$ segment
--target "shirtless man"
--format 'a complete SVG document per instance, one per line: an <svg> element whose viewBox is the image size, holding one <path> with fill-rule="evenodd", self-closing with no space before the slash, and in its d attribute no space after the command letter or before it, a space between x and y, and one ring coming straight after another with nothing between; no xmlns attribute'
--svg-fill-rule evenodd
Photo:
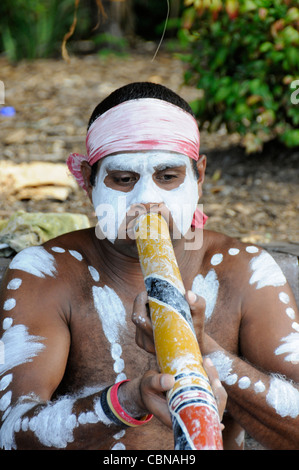
<svg viewBox="0 0 299 470"><path fill-rule="evenodd" d="M199 153L199 136L196 123L187 104L168 89L154 84L130 84L115 92L97 106L90 120L87 142L87 156L71 155L68 161L69 167L96 207L99 221L97 227L60 236L39 247L28 248L14 258L3 281L0 305L3 310L1 320L5 359L0 367L1 449L173 449L173 437L164 392L173 387L173 376L157 373L150 322L147 313L143 280L134 239L130 235L130 225L138 207L159 211L168 218L175 251L187 293L201 352L212 359L228 395L223 434L224 449L243 449L244 428L266 447L273 449L297 449L299 445L299 356L299 318L294 296L282 272L270 255L260 248L202 229L196 204L202 192L206 160ZM129 427L114 422L107 408L105 387L127 380L120 385L117 394L120 408L125 410ZM221 412L226 397L209 362L204 365L209 373ZM202 244L186 250L186 240L203 234Z"/></svg>

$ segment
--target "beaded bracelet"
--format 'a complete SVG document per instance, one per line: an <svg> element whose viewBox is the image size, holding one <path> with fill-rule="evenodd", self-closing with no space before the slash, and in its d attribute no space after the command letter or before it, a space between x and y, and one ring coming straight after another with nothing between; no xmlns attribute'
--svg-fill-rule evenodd
<svg viewBox="0 0 299 470"><path fill-rule="evenodd" d="M152 419L153 415L149 414L138 420L134 418L127 414L120 404L118 398L118 389L121 384L130 381L128 380L124 380L115 384L106 388L101 395L101 404L104 412L109 419L116 424L128 427L136 427L148 423Z"/></svg>

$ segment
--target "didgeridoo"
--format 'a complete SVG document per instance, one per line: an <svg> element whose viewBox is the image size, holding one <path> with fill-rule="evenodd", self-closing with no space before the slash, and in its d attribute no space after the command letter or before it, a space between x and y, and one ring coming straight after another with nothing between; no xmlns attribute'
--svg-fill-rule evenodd
<svg viewBox="0 0 299 470"><path fill-rule="evenodd" d="M148 296L157 360L161 372L172 374L175 378L175 385L167 394L167 400L172 419L175 450L223 450L222 437L217 406L207 375L202 364L202 357L194 331L190 309L185 297L185 291L170 237L168 226L165 220L161 215L154 213L140 215L135 226L135 234L141 267Z"/></svg>

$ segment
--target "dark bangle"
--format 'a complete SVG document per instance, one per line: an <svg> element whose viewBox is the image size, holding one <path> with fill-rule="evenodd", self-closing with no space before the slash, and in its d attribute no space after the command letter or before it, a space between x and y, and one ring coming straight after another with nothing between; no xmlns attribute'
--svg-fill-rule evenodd
<svg viewBox="0 0 299 470"><path fill-rule="evenodd" d="M117 393L119 387L122 383L130 381L128 380L123 381L119 382L112 386L108 387L102 392L101 397L101 404L104 412L109 419L116 424L121 426L130 427L136 427L147 423L151 420L153 416L152 414L148 414L139 420L136 419L127 414L118 401L118 397Z"/></svg>

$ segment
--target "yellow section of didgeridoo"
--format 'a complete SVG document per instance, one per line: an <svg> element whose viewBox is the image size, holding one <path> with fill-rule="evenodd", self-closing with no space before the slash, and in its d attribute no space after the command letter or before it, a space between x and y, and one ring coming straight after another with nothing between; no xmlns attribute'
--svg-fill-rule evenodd
<svg viewBox="0 0 299 470"><path fill-rule="evenodd" d="M183 319L181 315L165 305L161 304L154 299L149 298L149 305L151 313L151 318L153 327L156 351L157 351L157 359L162 372L176 375L184 370L194 371L198 371L198 364L202 363L202 358L196 338L188 323Z"/></svg>
<svg viewBox="0 0 299 470"><path fill-rule="evenodd" d="M155 345L158 363L162 372L176 375L182 372L198 372L206 377L206 373L202 366L202 358L198 343L193 330L193 326L178 312L169 305L149 297L149 304L154 334ZM150 213L139 216L136 226L136 239L144 280L150 276L161 279L165 279L179 290L181 294L185 295L185 290L175 255L167 224L164 218L156 213Z"/></svg>
<svg viewBox="0 0 299 470"><path fill-rule="evenodd" d="M222 438L216 402L206 373L203 367L200 349L194 331L190 309L184 296L185 291L172 244L167 224L163 217L153 212L139 217L135 227L136 241L141 266L147 291L157 359L161 372L172 374L175 378L175 383L172 389L168 391L167 396L168 407L172 418L175 448L180 450L223 449Z"/></svg>
<svg viewBox="0 0 299 470"><path fill-rule="evenodd" d="M145 278L153 274L159 275L166 278L178 288L184 295L185 291L181 276L174 253L172 243L169 234L168 226L165 220L161 215L154 213L148 213L140 216L135 227L136 239L142 271Z"/></svg>

